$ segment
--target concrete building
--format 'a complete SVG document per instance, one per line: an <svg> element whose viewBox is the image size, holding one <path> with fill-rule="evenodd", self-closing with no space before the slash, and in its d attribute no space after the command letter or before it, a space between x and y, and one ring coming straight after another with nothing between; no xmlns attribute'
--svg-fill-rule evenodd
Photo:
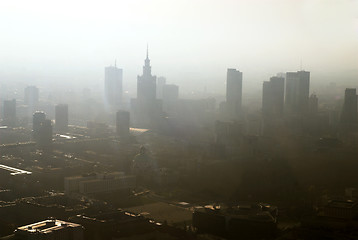
<svg viewBox="0 0 358 240"><path fill-rule="evenodd" d="M9 126L13 127L16 126L17 119L16 118L16 100L14 99L12 100L6 100L4 101L3 112L3 125Z"/></svg>
<svg viewBox="0 0 358 240"><path fill-rule="evenodd" d="M249 204L239 204L235 206L212 205L208 205L204 207L196 207L192 217L192 225L202 233L208 233L230 239L261 239L266 238L271 239L276 235L277 227L277 213L278 215L277 207L266 204Z"/></svg>
<svg viewBox="0 0 358 240"><path fill-rule="evenodd" d="M311 95L309 99L309 113L312 117L313 116L317 115L318 111L318 99L316 95L315 94L311 94Z"/></svg>
<svg viewBox="0 0 358 240"><path fill-rule="evenodd" d="M53 239L60 240L83 240L83 234L84 236L83 227L79 224L59 220L55 219L51 219L19 227L15 231L15 235L14 239L23 240L55 240Z"/></svg>
<svg viewBox="0 0 358 240"><path fill-rule="evenodd" d="M29 86L25 88L24 93L24 103L28 105L33 106L37 105L39 101L39 89L35 86Z"/></svg>
<svg viewBox="0 0 358 240"><path fill-rule="evenodd" d="M35 140L38 139L40 129L41 125L41 123L45 121L46 117L46 115L45 113L41 111L38 111L33 114L33 137Z"/></svg>
<svg viewBox="0 0 358 240"><path fill-rule="evenodd" d="M292 115L300 115L308 113L309 98L310 76L310 72L304 71L300 71L296 72L286 72L286 88L285 105L287 114Z"/></svg>
<svg viewBox="0 0 358 240"><path fill-rule="evenodd" d="M228 70L227 68L227 74L226 95L226 107L230 117L233 118L238 118L241 112L242 108L242 82L243 76L242 72L238 71L239 70L229 68Z"/></svg>
<svg viewBox="0 0 358 240"><path fill-rule="evenodd" d="M129 136L130 120L130 113L127 111L118 111L116 115L116 131L119 136Z"/></svg>
<svg viewBox="0 0 358 240"><path fill-rule="evenodd" d="M52 125L52 121L50 119L46 119L40 123L40 127L38 132L38 136L37 143L41 146L48 146L52 144L53 129Z"/></svg>
<svg viewBox="0 0 358 240"><path fill-rule="evenodd" d="M341 115L340 119L340 123L343 124L357 124L357 98L356 89L354 88L347 88L345 91L344 105L343 106Z"/></svg>
<svg viewBox="0 0 358 240"><path fill-rule="evenodd" d="M156 98L157 93L156 90L156 76L152 75L151 70L150 62L148 54L148 47L147 50L147 54L143 68L143 74L137 77L137 99L131 99L131 107L133 119L133 122L136 127L148 128L149 127L157 127L160 118L162 113L162 101Z"/></svg>
<svg viewBox="0 0 358 240"><path fill-rule="evenodd" d="M64 181L65 189L65 193L68 194L74 193L89 194L102 193L116 191L128 191L136 187L136 177L131 175L126 175L122 172L112 172L114 173L95 174L91 174L82 176L70 177L66 177Z"/></svg>
<svg viewBox="0 0 358 240"><path fill-rule="evenodd" d="M280 117L283 115L284 105L284 78L282 77L271 77L270 80L263 83L262 109L263 114L264 118L275 118Z"/></svg>
<svg viewBox="0 0 358 240"><path fill-rule="evenodd" d="M105 68L105 94L106 104L107 104L111 106L118 106L121 104L123 95L123 90L122 86L123 78L123 70L119 68L118 69L115 63L115 66L110 66Z"/></svg>
<svg viewBox="0 0 358 240"><path fill-rule="evenodd" d="M166 83L166 78L164 77L158 77L157 80L157 97L158 99L162 99L163 97L163 89Z"/></svg>
<svg viewBox="0 0 358 240"><path fill-rule="evenodd" d="M64 133L68 131L68 105L66 104L60 104L55 106L55 130L59 132L63 132Z"/></svg>

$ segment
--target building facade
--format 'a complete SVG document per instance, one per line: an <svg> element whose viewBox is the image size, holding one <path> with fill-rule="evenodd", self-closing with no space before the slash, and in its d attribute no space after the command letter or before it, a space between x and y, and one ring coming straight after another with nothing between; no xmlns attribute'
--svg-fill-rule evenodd
<svg viewBox="0 0 358 240"><path fill-rule="evenodd" d="M226 95L226 107L230 117L233 118L237 118L240 116L242 108L242 87L243 73L235 69L228 68L227 71Z"/></svg>
<svg viewBox="0 0 358 240"><path fill-rule="evenodd" d="M68 105L66 104L60 104L55 106L55 130L59 132L67 132L68 130Z"/></svg>
<svg viewBox="0 0 358 240"><path fill-rule="evenodd" d="M123 95L123 89L122 85L123 79L123 70L119 68L118 69L116 65L114 66L110 66L105 68L105 96L106 104L110 105L111 106L118 106L121 104Z"/></svg>
<svg viewBox="0 0 358 240"><path fill-rule="evenodd" d="M295 72L286 72L286 90L285 103L287 114L302 115L308 113L309 102L309 98L310 76L310 72L306 71L299 71Z"/></svg>
<svg viewBox="0 0 358 240"><path fill-rule="evenodd" d="M14 99L12 100L6 100L4 101L3 116L3 125L9 126L13 127L16 126L17 119L16 118L16 100Z"/></svg>

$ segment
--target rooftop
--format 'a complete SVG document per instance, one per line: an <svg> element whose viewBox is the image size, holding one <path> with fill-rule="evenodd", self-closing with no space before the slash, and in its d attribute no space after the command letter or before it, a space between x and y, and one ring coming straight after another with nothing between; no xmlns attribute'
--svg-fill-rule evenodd
<svg viewBox="0 0 358 240"><path fill-rule="evenodd" d="M39 233L44 234L49 234L55 231L56 231L67 228L73 228L82 227L81 225L60 220L54 219L48 219L50 220L46 220L39 222L23 226L17 228L16 233L26 233L30 234L34 233L39 234Z"/></svg>

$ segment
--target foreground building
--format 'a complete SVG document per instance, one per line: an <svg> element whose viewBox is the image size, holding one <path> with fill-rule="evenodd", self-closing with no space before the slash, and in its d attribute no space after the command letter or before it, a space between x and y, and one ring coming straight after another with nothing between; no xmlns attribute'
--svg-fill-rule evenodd
<svg viewBox="0 0 358 240"><path fill-rule="evenodd" d="M26 240L51 240L55 239L62 240L83 240L83 227L79 224L72 223L59 220L55 219L47 220L31 224L19 227L15 231L14 237L9 239Z"/></svg>
<svg viewBox="0 0 358 240"><path fill-rule="evenodd" d="M242 204L235 206L212 205L208 205L204 207L197 207L194 212L192 220L194 226L198 232L207 233L224 237L231 239L263 239L261 238L269 239L275 236L277 229L277 207L266 204L260 204Z"/></svg>

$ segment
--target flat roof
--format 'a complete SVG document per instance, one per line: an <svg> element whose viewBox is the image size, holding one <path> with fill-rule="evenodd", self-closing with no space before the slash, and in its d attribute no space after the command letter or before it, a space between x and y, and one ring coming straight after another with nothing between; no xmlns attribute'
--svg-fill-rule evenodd
<svg viewBox="0 0 358 240"><path fill-rule="evenodd" d="M31 172L15 168L9 166L3 165L0 164L0 169L1 169L11 172L10 174L14 176L15 175L20 175L24 174L29 175L33 173Z"/></svg>
<svg viewBox="0 0 358 240"><path fill-rule="evenodd" d="M31 233L39 233L48 234L54 231L57 231L66 228L71 227L69 228L83 227L79 224L73 223L55 219L57 220L48 219L50 220L46 220L39 222L23 226L17 228L17 231Z"/></svg>

